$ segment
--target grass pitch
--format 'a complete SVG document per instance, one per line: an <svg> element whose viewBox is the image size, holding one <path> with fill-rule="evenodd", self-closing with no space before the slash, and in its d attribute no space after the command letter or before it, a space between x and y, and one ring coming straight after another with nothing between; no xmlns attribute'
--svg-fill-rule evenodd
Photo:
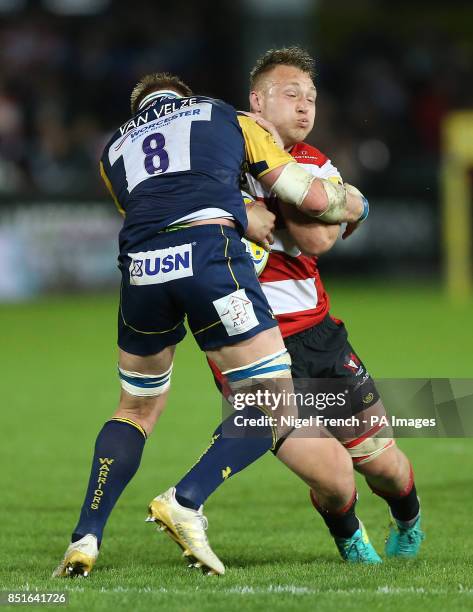
<svg viewBox="0 0 473 612"><path fill-rule="evenodd" d="M219 401L204 361L190 338L178 350L169 407L146 446L141 468L120 500L107 527L98 563L89 580L59 581L48 577L62 556L79 511L88 476L91 452L97 431L116 406L118 387L115 372L115 297L52 298L25 305L0 306L2 349L2 407L0 541L0 590L68 590L71 610L145 610L156 609L185 611L258 610L419 610L473 610L473 575L471 513L473 460L471 439L429 440L401 440L400 445L412 458L423 506L423 523L427 536L419 559L408 563L389 561L378 567L353 567L342 563L321 521L308 502L307 488L269 455L221 487L206 505L211 544L228 567L226 576L214 579L186 569L174 544L144 521L148 500L172 485L202 450L219 419ZM332 312L345 320L353 343L375 377L473 377L471 307L453 310L434 288L368 287L361 285L330 287L334 300ZM378 551L382 552L388 519L385 505L371 494L359 478L360 500L358 510Z"/></svg>

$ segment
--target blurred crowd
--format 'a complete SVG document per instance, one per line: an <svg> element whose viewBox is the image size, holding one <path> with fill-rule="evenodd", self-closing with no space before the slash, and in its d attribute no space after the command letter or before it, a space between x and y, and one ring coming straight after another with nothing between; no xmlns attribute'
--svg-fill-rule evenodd
<svg viewBox="0 0 473 612"><path fill-rule="evenodd" d="M473 108L473 39L471 27L473 23L473 4L466 3L453 11L444 5L435 13L436 3L398 3L394 12L391 5L382 2L357 22L355 12L345 13L345 21L352 24L349 31L337 11L319 25L320 61L318 67L318 114L314 139L331 153L343 170L344 177L379 195L423 197L436 196L439 188L439 167L442 150L442 123L448 113L458 109Z"/></svg>
<svg viewBox="0 0 473 612"><path fill-rule="evenodd" d="M128 117L129 92L140 75L158 69L174 70L200 92L223 97L236 104L243 105L246 74L236 77L238 41L226 35L232 25L223 15L220 29L210 3L173 2L172 8L139 0L134 0L132 10L129 3L117 5L113 11L90 17L62 17L31 9L0 19L0 194L96 197L103 193L97 173L97 161L108 134ZM334 45L332 33L336 32L336 17L327 16L322 28L315 17L313 51L317 58L317 82L319 90L317 122L312 141L331 155L348 180L381 193L414 193L436 188L442 118L452 109L473 106L473 42L442 29L442 23L430 25L408 41L394 30L380 30L368 21L360 29L349 31Z"/></svg>
<svg viewBox="0 0 473 612"><path fill-rule="evenodd" d="M204 26L205 13L190 5L185 10L176 2L173 10L155 6L140 0L134 0L133 11L122 5L114 8L113 12L91 17L62 17L35 10L23 11L0 21L0 52L2 59L0 67L0 194L8 193L84 196L102 194L98 173L98 158L109 134L128 118L130 92L139 77L158 68L176 72L186 79L208 88L208 39Z"/></svg>

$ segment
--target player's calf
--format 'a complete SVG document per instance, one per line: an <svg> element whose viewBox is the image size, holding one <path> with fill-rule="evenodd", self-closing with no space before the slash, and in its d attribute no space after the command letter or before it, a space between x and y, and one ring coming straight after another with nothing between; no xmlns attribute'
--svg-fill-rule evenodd
<svg viewBox="0 0 473 612"><path fill-rule="evenodd" d="M414 480L414 473L411 465L405 456L396 446L392 446L383 456L376 459L370 464L359 466L358 471L364 474L368 485L374 493L386 501L394 519L404 525L413 525L416 521L420 514L420 505Z"/></svg>
<svg viewBox="0 0 473 612"><path fill-rule="evenodd" d="M276 457L281 461L307 484L315 493L319 505L328 511L336 512L352 500L355 484L352 463L349 456L341 444L333 438L325 438L309 437L312 432L301 429L295 431L280 444L275 452Z"/></svg>
<svg viewBox="0 0 473 612"><path fill-rule="evenodd" d="M371 457L366 461L355 465L356 470L365 476L372 489L396 496L403 496L406 490L410 490L412 483L412 471L409 461L403 452L399 449L393 439L390 444L384 446L380 452Z"/></svg>
<svg viewBox="0 0 473 612"><path fill-rule="evenodd" d="M355 514L355 507L357 499L357 494L355 489L353 492L351 498L348 503L337 509L328 509L319 503L315 492L311 488L310 495L313 506L320 514L330 531L342 559L350 563L381 563L382 561L370 541L367 533L362 523Z"/></svg>

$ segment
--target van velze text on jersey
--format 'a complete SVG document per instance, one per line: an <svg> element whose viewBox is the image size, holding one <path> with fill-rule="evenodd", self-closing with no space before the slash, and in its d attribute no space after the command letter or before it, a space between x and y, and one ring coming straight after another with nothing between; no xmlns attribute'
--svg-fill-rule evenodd
<svg viewBox="0 0 473 612"><path fill-rule="evenodd" d="M192 244L185 244L162 249L133 253L127 253L131 260L129 268L131 285L147 285L163 283L173 280L186 277L193 275L192 256Z"/></svg>

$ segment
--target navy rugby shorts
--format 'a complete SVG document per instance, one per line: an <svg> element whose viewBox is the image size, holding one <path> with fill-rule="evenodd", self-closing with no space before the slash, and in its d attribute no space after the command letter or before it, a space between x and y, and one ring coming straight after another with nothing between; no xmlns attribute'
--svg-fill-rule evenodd
<svg viewBox="0 0 473 612"><path fill-rule="evenodd" d="M277 326L277 322L263 293L255 273L253 264L237 231L226 226L210 224L163 232L143 243L132 252L119 254L119 265L122 275L120 303L118 317L118 346L127 352L143 356L157 353L167 346L178 344L185 336L184 320L187 315L188 324L201 350L209 350L236 343L254 336L262 331Z"/></svg>

